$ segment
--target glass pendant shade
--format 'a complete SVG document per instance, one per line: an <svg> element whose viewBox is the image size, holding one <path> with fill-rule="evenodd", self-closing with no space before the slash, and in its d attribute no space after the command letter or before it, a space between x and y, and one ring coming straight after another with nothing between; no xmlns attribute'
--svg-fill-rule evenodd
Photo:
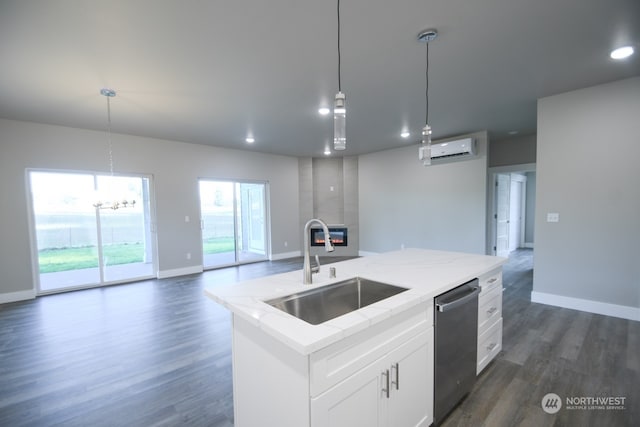
<svg viewBox="0 0 640 427"><path fill-rule="evenodd" d="M422 130L422 143L419 149L419 159L423 161L423 165L427 166L431 164L431 139L432 129L427 123Z"/></svg>
<svg viewBox="0 0 640 427"><path fill-rule="evenodd" d="M338 92L335 97L334 112L334 150L346 150L346 119L345 96L343 92Z"/></svg>

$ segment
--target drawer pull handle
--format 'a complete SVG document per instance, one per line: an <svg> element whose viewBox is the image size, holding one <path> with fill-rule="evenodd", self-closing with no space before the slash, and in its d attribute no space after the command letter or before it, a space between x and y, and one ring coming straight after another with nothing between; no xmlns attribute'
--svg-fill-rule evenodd
<svg viewBox="0 0 640 427"><path fill-rule="evenodd" d="M494 349L497 345L497 343L491 343L488 347L487 345L487 350L490 351Z"/></svg>
<svg viewBox="0 0 640 427"><path fill-rule="evenodd" d="M491 309L487 310L487 313L490 315L496 312L497 311L497 307L492 307Z"/></svg>
<svg viewBox="0 0 640 427"><path fill-rule="evenodd" d="M488 284L490 284L494 283L498 280L497 277L494 277L488 280Z"/></svg>
<svg viewBox="0 0 640 427"><path fill-rule="evenodd" d="M391 366L391 371L392 375L395 368L395 380L392 379L391 384L394 385L395 385L396 390L399 390L399 363L395 363L395 364Z"/></svg>
<svg viewBox="0 0 640 427"><path fill-rule="evenodd" d="M389 399L390 395L389 373L389 371L388 369L381 373L385 377L385 380L386 388L383 388L382 391L383 392L386 394L386 398Z"/></svg>

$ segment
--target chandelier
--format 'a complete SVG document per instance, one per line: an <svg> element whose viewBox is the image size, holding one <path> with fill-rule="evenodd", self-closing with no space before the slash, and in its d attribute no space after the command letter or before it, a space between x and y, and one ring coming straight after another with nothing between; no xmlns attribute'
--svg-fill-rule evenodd
<svg viewBox="0 0 640 427"><path fill-rule="evenodd" d="M111 118L110 99L116 96L115 90L106 88L100 89L100 94L106 97L107 103L107 122L108 144L109 167L111 180L113 182L114 174L113 148L111 130ZM116 210L122 208L134 207L136 203L135 199L129 200L125 198L114 198L110 196L98 195L93 205L97 209L107 209Z"/></svg>

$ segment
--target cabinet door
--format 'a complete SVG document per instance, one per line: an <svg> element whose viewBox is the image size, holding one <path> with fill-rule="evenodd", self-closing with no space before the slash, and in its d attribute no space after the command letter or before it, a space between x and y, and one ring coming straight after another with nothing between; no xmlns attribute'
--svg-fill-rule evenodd
<svg viewBox="0 0 640 427"><path fill-rule="evenodd" d="M315 398L311 399L311 425L315 427L386 427L425 427L430 425L433 421L433 328L429 328L379 359Z"/></svg>
<svg viewBox="0 0 640 427"><path fill-rule="evenodd" d="M388 402L387 421L386 426L429 426L433 420L433 327L412 339L389 354L391 378L391 390Z"/></svg>
<svg viewBox="0 0 640 427"><path fill-rule="evenodd" d="M369 365L317 397L311 400L311 426L316 427L382 427L381 416L385 410L383 406L387 404L386 393L382 391L386 384L386 378L383 374L387 368L380 360Z"/></svg>

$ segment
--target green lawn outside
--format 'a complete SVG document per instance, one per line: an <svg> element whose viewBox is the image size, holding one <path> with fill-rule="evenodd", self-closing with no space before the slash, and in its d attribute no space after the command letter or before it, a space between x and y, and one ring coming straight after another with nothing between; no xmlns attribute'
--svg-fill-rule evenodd
<svg viewBox="0 0 640 427"><path fill-rule="evenodd" d="M61 248L46 249L39 251L38 255L39 261L39 270L41 274L48 273L98 267L98 258L97 247L93 246L85 246L87 247ZM122 244L106 245L104 249L107 265L116 265L143 262L144 256L144 245L140 243L138 244ZM228 238L211 238L204 242L204 254L214 254L234 251L234 240L232 236Z"/></svg>
<svg viewBox="0 0 640 427"><path fill-rule="evenodd" d="M47 249L39 251L39 267L40 273L48 273L98 267L98 256L97 247L93 246L87 246L87 247ZM142 262L144 255L144 246L141 244L120 244L116 245L106 245L104 248L104 255L108 265L115 265Z"/></svg>
<svg viewBox="0 0 640 427"><path fill-rule="evenodd" d="M224 237L222 238L212 238L204 240L203 248L204 254L212 254L230 252L235 252L234 237Z"/></svg>

